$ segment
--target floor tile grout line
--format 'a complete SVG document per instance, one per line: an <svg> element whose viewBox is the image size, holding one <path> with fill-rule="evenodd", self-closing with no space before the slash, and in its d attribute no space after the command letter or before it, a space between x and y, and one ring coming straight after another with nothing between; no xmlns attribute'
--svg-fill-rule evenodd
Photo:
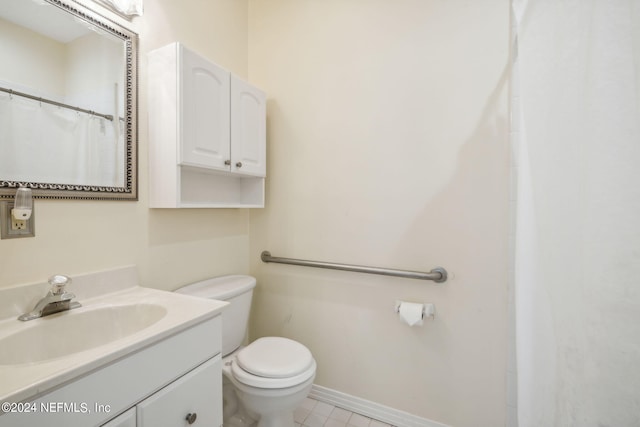
<svg viewBox="0 0 640 427"><path fill-rule="evenodd" d="M321 427L326 425L332 421L331 425L350 427L395 427L388 424L354 412L323 402L310 398L306 398L304 402L298 407L297 412L299 415L302 411L306 412L301 422L296 421L296 426L307 427ZM337 409L343 412L341 418L332 418L331 415ZM310 415L314 415L314 419L310 420ZM353 419L354 424L350 423ZM310 422L307 424L307 419Z"/></svg>

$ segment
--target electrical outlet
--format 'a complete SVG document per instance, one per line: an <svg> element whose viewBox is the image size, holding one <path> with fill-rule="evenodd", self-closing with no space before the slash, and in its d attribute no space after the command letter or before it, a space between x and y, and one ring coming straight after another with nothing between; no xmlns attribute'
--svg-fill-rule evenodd
<svg viewBox="0 0 640 427"><path fill-rule="evenodd" d="M35 220L34 212L33 210L30 219L15 219L11 213L14 205L14 201L0 201L0 238L5 239L27 237L35 237L35 228L34 230Z"/></svg>
<svg viewBox="0 0 640 427"><path fill-rule="evenodd" d="M15 219L12 214L11 217L11 230L16 231L21 230L25 230L27 227L27 220L25 220Z"/></svg>

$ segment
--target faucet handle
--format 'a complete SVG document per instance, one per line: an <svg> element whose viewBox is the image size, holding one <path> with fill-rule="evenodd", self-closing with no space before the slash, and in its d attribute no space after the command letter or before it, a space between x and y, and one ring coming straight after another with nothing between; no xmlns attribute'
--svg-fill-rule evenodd
<svg viewBox="0 0 640 427"><path fill-rule="evenodd" d="M51 286L51 291L53 295L59 295L64 293L64 287L72 282L72 280L70 277L62 275L56 275L49 277L48 282Z"/></svg>

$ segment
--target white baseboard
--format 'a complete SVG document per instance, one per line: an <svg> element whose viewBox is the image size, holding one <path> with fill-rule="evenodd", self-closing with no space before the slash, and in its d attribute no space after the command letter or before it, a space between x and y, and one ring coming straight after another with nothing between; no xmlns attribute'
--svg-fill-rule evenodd
<svg viewBox="0 0 640 427"><path fill-rule="evenodd" d="M309 397L316 400L327 403L346 410L356 413L399 427L449 427L447 425L423 418L357 397L321 386L313 384Z"/></svg>

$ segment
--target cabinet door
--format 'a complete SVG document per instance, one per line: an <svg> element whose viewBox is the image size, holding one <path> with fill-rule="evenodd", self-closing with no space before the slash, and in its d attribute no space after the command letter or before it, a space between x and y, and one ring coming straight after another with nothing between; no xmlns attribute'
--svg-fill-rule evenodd
<svg viewBox="0 0 640 427"><path fill-rule="evenodd" d="M193 425L195 427L217 427L222 426L222 386L221 359L218 355L146 399L137 406L137 427L169 427ZM189 423L188 416L193 422Z"/></svg>
<svg viewBox="0 0 640 427"><path fill-rule="evenodd" d="M115 418L100 427L136 427L136 408L134 407Z"/></svg>
<svg viewBox="0 0 640 427"><path fill-rule="evenodd" d="M179 109L180 119L180 164L224 170L230 170L228 163L230 159L230 130L229 126L230 90L230 73L185 48L181 46L182 67L179 79L182 89L181 108Z"/></svg>
<svg viewBox="0 0 640 427"><path fill-rule="evenodd" d="M266 97L263 92L232 74L231 80L231 167L233 172L262 177L266 175Z"/></svg>

